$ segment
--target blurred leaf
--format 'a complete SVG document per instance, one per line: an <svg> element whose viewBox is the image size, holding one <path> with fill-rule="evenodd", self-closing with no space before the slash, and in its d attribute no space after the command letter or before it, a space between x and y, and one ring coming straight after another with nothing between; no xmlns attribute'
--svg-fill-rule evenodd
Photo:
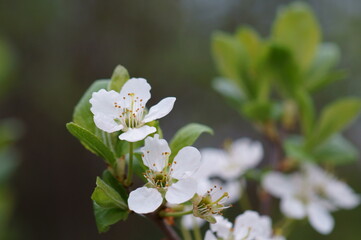
<svg viewBox="0 0 361 240"><path fill-rule="evenodd" d="M359 113L361 109L361 100L357 98L344 98L328 105L322 112L319 120L315 127L314 127L312 135L307 139L306 143L306 147L309 149L315 148L318 145L322 143L334 134L344 129L352 120L356 118Z"/></svg>
<svg viewBox="0 0 361 240"><path fill-rule="evenodd" d="M116 223L121 220L126 220L128 216L128 211L118 208L105 208L100 206L94 201L93 200L93 205L94 213L98 230L100 233L109 231L110 226Z"/></svg>
<svg viewBox="0 0 361 240"><path fill-rule="evenodd" d="M93 201L94 201L100 206L106 208L119 208L125 210L129 209L126 203L127 198L124 200L119 193L101 179L101 178L97 177L96 184L97 185L91 197Z"/></svg>
<svg viewBox="0 0 361 240"><path fill-rule="evenodd" d="M294 59L291 52L286 48L279 45L272 44L269 48L268 53L266 60L266 70L276 82L281 89L281 93L287 97L294 97L301 86L299 69L297 64Z"/></svg>
<svg viewBox="0 0 361 240"><path fill-rule="evenodd" d="M259 58L262 53L264 47L262 42L258 34L255 30L250 27L242 27L237 30L235 37L243 44L241 45L243 45L248 57L248 61L252 62L251 63L251 66L254 67L259 59Z"/></svg>
<svg viewBox="0 0 361 240"><path fill-rule="evenodd" d="M107 89L108 83L109 85L109 80L97 80L91 85L82 97L76 106L74 112L73 117L73 121L78 125L94 134L94 135L101 136L101 130L96 127L93 119L93 115L90 110L91 106L90 102L88 101L91 99L93 91L94 92L96 92L101 89Z"/></svg>
<svg viewBox="0 0 361 240"><path fill-rule="evenodd" d="M302 131L305 136L308 136L313 128L315 115L314 104L312 99L310 95L305 91L298 91L297 93L296 100L299 110L299 115L301 127Z"/></svg>
<svg viewBox="0 0 361 240"><path fill-rule="evenodd" d="M7 182L11 176L12 176L16 169L19 164L18 156L17 151L11 147L8 147L0 149L0 185Z"/></svg>
<svg viewBox="0 0 361 240"><path fill-rule="evenodd" d="M119 93L122 87L129 78L130 78L127 69L120 65L117 65L115 69L112 76L108 86L108 90L113 90Z"/></svg>
<svg viewBox="0 0 361 240"><path fill-rule="evenodd" d="M82 127L75 123L71 122L66 125L67 128L70 133L74 136L79 139L82 144L89 150L95 154L103 158L109 165L114 166L115 162L116 162L115 157L112 151L103 143L101 139L88 130Z"/></svg>
<svg viewBox="0 0 361 240"><path fill-rule="evenodd" d="M244 57L245 59L245 51L240 43L233 36L219 32L212 35L212 50L215 62L221 74L225 77L233 81L238 86L243 88L241 78L241 69L243 62Z"/></svg>
<svg viewBox="0 0 361 240"><path fill-rule="evenodd" d="M212 87L219 93L228 101L231 106L238 110L241 106L245 100L245 98L244 94L231 80L223 78L215 78L212 82Z"/></svg>
<svg viewBox="0 0 361 240"><path fill-rule="evenodd" d="M334 44L330 43L325 43L319 45L316 55L312 64L306 76L305 82L306 84L306 88L311 91L314 91L321 88L326 85L334 81L339 79L345 75L340 72L336 75L335 72L331 72L334 67L338 62L340 57L340 52L338 46Z"/></svg>
<svg viewBox="0 0 361 240"><path fill-rule="evenodd" d="M0 39L0 91L0 98L7 93L7 92L12 84L10 77L11 74L16 66L16 59L14 53L14 51L9 43L2 39Z"/></svg>
<svg viewBox="0 0 361 240"><path fill-rule="evenodd" d="M171 161L183 147L190 146L197 140L202 133L206 133L213 134L213 130L207 126L200 124L195 123L191 123L183 127L177 131L175 135L170 142L170 148L172 152L170 157Z"/></svg>
<svg viewBox="0 0 361 240"><path fill-rule="evenodd" d="M347 139L340 135L336 135L331 138L323 144L315 149L312 154L317 162L337 165L344 164L349 164L355 162L359 156L357 148L350 143Z"/></svg>
<svg viewBox="0 0 361 240"><path fill-rule="evenodd" d="M242 111L245 116L250 119L257 122L265 122L271 120L275 120L279 118L281 116L282 112L282 108L278 103L274 102L265 102L249 101L242 105Z"/></svg>
<svg viewBox="0 0 361 240"><path fill-rule="evenodd" d="M321 34L318 22L315 18L313 12L307 4L302 2L295 2L285 7L281 7L277 14L277 17L272 28L272 39L277 43L289 48L294 55L296 62L300 64L302 70L308 69L315 55L315 53L321 38Z"/></svg>
<svg viewBox="0 0 361 240"><path fill-rule="evenodd" d="M23 125L19 120L10 118L8 119L2 119L0 122L0 148L6 147L10 144L14 143L16 141L22 136L23 132Z"/></svg>
<svg viewBox="0 0 361 240"><path fill-rule="evenodd" d="M284 147L286 154L286 156L291 158L297 161L302 162L306 161L310 162L311 160L313 163L314 159L311 154L308 153L304 148L304 142L302 137L300 136L291 136L285 140L284 143Z"/></svg>

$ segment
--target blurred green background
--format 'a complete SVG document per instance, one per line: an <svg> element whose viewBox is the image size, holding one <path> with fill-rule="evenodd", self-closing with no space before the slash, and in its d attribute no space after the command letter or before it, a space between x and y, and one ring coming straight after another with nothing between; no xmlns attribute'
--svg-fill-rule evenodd
<svg viewBox="0 0 361 240"><path fill-rule="evenodd" d="M13 190L15 194L15 213L10 225L16 226L18 239L36 240L47 239L152 239L160 239L162 235L151 223L141 217L132 215L126 223L117 224L107 233L99 235L96 229L90 197L95 185L95 179L105 168L103 162L86 150L65 130L65 123L70 121L74 106L90 84L97 79L110 77L115 66L122 63L133 77L146 77L152 86L152 99L148 102L150 106L166 96L176 96L177 100L174 110L160 122L168 140L177 129L189 122L199 122L211 126L215 131L215 136L203 136L197 143L198 147L212 146L219 147L225 139L246 136L256 139L260 137L245 120L238 116L211 87L210 81L217 75L210 52L210 36L215 29L232 32L240 25L251 25L263 35L267 36L278 7L292 1L278 0L136 0L129 1L121 0L0 0L0 38L6 40L14 51L15 69L9 77L12 86L0 103L0 118L13 117L22 120L25 130L24 135L17 145L21 155L21 163L13 179ZM349 70L348 78L316 94L317 105L321 106L326 102L345 95L361 96L361 2L357 0L312 0L307 2L313 7L323 30L323 41L335 42L340 46L342 57L340 67ZM323 237L311 229L306 222L297 224L294 232L289 239L328 239L357 240L361 238L361 206L355 211L340 211L335 214L336 226L331 235ZM360 162L340 170L341 178L346 179L356 191L361 192L361 166ZM361 149L361 118L345 134Z"/></svg>

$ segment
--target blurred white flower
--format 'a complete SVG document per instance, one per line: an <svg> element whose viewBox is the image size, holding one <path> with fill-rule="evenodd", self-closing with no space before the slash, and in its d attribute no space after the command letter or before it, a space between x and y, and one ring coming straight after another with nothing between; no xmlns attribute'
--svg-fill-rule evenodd
<svg viewBox="0 0 361 240"><path fill-rule="evenodd" d="M272 236L272 228L271 219L267 216L260 216L257 212L251 211L247 211L237 217L235 221L234 228L232 228L232 224L226 219L220 216L216 217L217 222L210 225L211 230L208 230L205 237L205 240L215 240L219 239L226 240L278 240L285 239L281 236Z"/></svg>
<svg viewBox="0 0 361 240"><path fill-rule="evenodd" d="M240 139L236 140L228 146L226 150L208 148L201 150L202 155L202 159L205 163L201 174L210 176L213 175L219 176L226 180L232 180L238 178L248 170L258 165L261 160L263 156L263 150L262 146L259 142L250 140L245 138Z"/></svg>
<svg viewBox="0 0 361 240"><path fill-rule="evenodd" d="M200 153L196 148L188 146L181 149L175 157L173 162L169 164L170 149L166 140L160 139L158 133L153 138L148 136L145 140L145 145L141 150L143 154L142 157L143 163L149 168L144 175L148 181L146 185L131 192L128 201L129 209L141 214L152 212L158 208L162 203L164 197L170 204L180 204L192 198L197 190L197 182L195 179L191 178L193 174L200 166Z"/></svg>
<svg viewBox="0 0 361 240"><path fill-rule="evenodd" d="M92 104L91 111L94 115L94 122L98 128L106 132L111 133L121 130L124 132L118 137L122 140L133 142L139 141L143 139L148 135L155 132L156 128L144 124L166 116L172 109L176 99L173 97L169 97L162 100L156 105L150 108L149 112L147 114L145 107L146 103L151 98L150 91L151 87L144 78L130 78L123 86L120 93L113 91L107 91L103 89L93 93L90 102Z"/></svg>
<svg viewBox="0 0 361 240"><path fill-rule="evenodd" d="M357 206L360 202L360 197L352 191L350 187L337 179L317 166L312 164L306 164L302 166L302 171L287 175L277 172L271 172L264 177L262 184L266 191L272 195L281 199L281 210L288 218L301 219L308 217L310 223L319 233L326 234L330 233L334 226L334 220L330 212L340 208L344 208L349 209Z"/></svg>

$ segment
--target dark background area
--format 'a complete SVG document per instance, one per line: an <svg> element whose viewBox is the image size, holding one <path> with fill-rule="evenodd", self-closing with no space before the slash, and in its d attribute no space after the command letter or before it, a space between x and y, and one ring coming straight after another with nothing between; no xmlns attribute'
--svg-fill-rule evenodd
<svg viewBox="0 0 361 240"><path fill-rule="evenodd" d="M161 120L166 139L170 139L177 129L190 122L198 122L211 126L215 131L215 136L202 136L195 146L202 147L209 146L220 147L225 138L250 137L254 139L260 138L249 124L224 103L222 98L211 89L210 82L217 74L210 53L210 38L213 31L218 30L233 32L237 26L246 24L255 28L263 37L267 37L278 6L292 1L272 0L137 0L128 1L122 0L0 0L0 36L12 44L17 59L16 70L12 77L13 85L8 94L7 99L2 101L0 117L16 117L22 121L26 130L18 146L21 153L21 164L13 179L13 185L16 196L16 207L12 224L18 233L19 239L35 240L50 239L54 240L75 239L151 239L160 239L161 235L151 223L138 216L131 216L127 222L117 224L107 233L99 235L96 229L90 196L95 186L95 179L106 168L102 161L83 148L77 140L66 131L65 124L71 120L74 106L91 83L97 79L110 77L116 64L123 64L132 76L146 78L152 86L152 97L149 106L168 96L177 96L175 108L169 115ZM313 7L323 29L323 41L337 42L343 55L340 67L347 69L349 73L345 81L336 83L315 96L319 105L345 95L361 96L361 2L356 0L315 0L307 2ZM361 207L354 211L342 211L335 213L336 227L330 236L322 237L309 228L308 223L296 225L295 233L288 239L330 239L355 240L360 239ZM361 193L360 162L341 170L341 177L347 179L354 189ZM361 149L361 125L360 120L345 134Z"/></svg>

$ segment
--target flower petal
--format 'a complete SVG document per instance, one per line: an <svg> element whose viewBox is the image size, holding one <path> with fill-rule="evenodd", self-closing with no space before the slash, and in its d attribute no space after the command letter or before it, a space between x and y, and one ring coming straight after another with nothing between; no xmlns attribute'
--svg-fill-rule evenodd
<svg viewBox="0 0 361 240"><path fill-rule="evenodd" d="M265 190L272 195L278 197L283 197L289 195L294 191L293 188L292 181L290 181L289 177L285 175L278 172L272 172L268 174L262 179L262 185Z"/></svg>
<svg viewBox="0 0 361 240"><path fill-rule="evenodd" d="M200 164L201 155L199 151L196 148L188 146L181 149L175 157L171 167L172 171L171 173L170 173L172 177L177 179L181 179L189 177L195 172L197 171L200 166L201 162Z"/></svg>
<svg viewBox="0 0 361 240"><path fill-rule="evenodd" d="M158 172L162 171L167 164L168 162L168 158L171 150L170 149L166 140L162 139L159 139L159 135L155 133L154 138L148 136L145 140L145 144L143 148L141 148L142 154L143 152L143 157L142 157L144 165L145 165L151 169Z"/></svg>
<svg viewBox="0 0 361 240"><path fill-rule="evenodd" d="M345 183L337 180L332 180L325 186L327 195L328 195L331 200L339 207L347 209L351 209L359 205L361 200L359 195L354 193L352 189Z"/></svg>
<svg viewBox="0 0 361 240"><path fill-rule="evenodd" d="M121 110L119 108L115 107L114 103L120 102L120 96L118 92L112 91L107 91L102 89L97 92L94 92L91 99L89 101L93 107L89 108L94 115L94 121L97 127L102 130L110 133L121 130L124 127L113 120L118 118Z"/></svg>
<svg viewBox="0 0 361 240"><path fill-rule="evenodd" d="M308 214L310 223L313 227L316 230L320 233L325 235L330 233L333 229L334 225L334 220L330 213L323 206L319 204L311 203L308 207Z"/></svg>
<svg viewBox="0 0 361 240"><path fill-rule="evenodd" d="M120 92L120 96L122 100L121 105L121 106L126 108L130 108L131 104L131 98L139 100L136 102L142 102L142 105L145 106L147 101L149 100L151 96L150 91L151 87L144 78L131 78L124 84Z"/></svg>
<svg viewBox="0 0 361 240"><path fill-rule="evenodd" d="M184 202L192 198L196 192L197 190L197 183L194 179L188 178L187 179L183 179L171 185L168 189L165 196L166 200L170 203L175 204L179 204Z"/></svg>
<svg viewBox="0 0 361 240"><path fill-rule="evenodd" d="M204 240L217 240L217 239L213 233L209 230L207 230Z"/></svg>
<svg viewBox="0 0 361 240"><path fill-rule="evenodd" d="M198 217L196 217L192 215L187 215L183 217L182 218L182 226L187 229L190 230L191 230L196 226L201 227L206 221Z"/></svg>
<svg viewBox="0 0 361 240"><path fill-rule="evenodd" d="M139 128L130 128L125 132L120 135L119 134L119 139L122 140L124 140L130 142L135 142L139 141L143 139L148 135L152 133L156 132L156 128L145 125Z"/></svg>
<svg viewBox="0 0 361 240"><path fill-rule="evenodd" d="M151 107L148 114L144 117L143 122L145 123L150 122L154 120L159 119L165 116L173 109L174 103L176 99L175 97L167 97L162 100L157 104Z"/></svg>
<svg viewBox="0 0 361 240"><path fill-rule="evenodd" d="M217 236L223 238L223 239L227 239L230 235L231 233L232 223L228 221L228 220L221 216L215 216L215 218L217 222L213 224L210 224L210 227L213 232L217 233Z"/></svg>
<svg viewBox="0 0 361 240"><path fill-rule="evenodd" d="M141 187L131 192L129 196L128 201L129 209L135 212L140 214L144 214L149 213L154 211L162 204L163 200L162 196L161 195L157 190L153 188Z"/></svg>
<svg viewBox="0 0 361 240"><path fill-rule="evenodd" d="M281 200L281 207L282 213L291 218L300 219L304 218L306 213L306 210L304 204L299 200L298 199L291 196L287 197L286 197Z"/></svg>

